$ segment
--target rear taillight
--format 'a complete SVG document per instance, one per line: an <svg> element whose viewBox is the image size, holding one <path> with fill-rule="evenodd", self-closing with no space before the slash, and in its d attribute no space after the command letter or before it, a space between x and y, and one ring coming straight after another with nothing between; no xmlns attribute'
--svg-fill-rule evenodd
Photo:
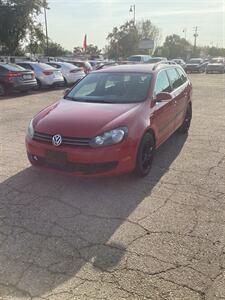
<svg viewBox="0 0 225 300"><path fill-rule="evenodd" d="M52 75L53 73L53 71L43 71L43 74L49 76L47 75Z"/></svg>
<svg viewBox="0 0 225 300"><path fill-rule="evenodd" d="M6 80L9 81L10 81L14 78L17 77L21 77L21 73L19 72L8 72L6 76Z"/></svg>

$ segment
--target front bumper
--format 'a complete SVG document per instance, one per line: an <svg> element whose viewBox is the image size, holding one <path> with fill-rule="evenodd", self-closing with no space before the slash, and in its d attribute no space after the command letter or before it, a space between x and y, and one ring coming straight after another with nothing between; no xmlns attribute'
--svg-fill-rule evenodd
<svg viewBox="0 0 225 300"><path fill-rule="evenodd" d="M26 147L29 161L35 166L44 169L61 172L73 175L88 176L116 175L133 171L136 163L136 149L135 145L126 140L120 144L101 148L81 147L60 146L58 148L48 143L35 141L27 137L26 140ZM61 164L50 163L46 158L47 151L60 152L66 154L67 159L65 163Z"/></svg>

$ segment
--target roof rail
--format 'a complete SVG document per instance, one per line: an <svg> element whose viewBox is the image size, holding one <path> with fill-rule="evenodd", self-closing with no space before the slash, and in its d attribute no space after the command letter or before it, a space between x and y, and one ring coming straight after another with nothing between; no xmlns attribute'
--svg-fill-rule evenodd
<svg viewBox="0 0 225 300"><path fill-rule="evenodd" d="M159 65L177 65L177 63L173 61L169 60L167 61L162 61L155 63L154 68L153 66L153 71L156 70Z"/></svg>

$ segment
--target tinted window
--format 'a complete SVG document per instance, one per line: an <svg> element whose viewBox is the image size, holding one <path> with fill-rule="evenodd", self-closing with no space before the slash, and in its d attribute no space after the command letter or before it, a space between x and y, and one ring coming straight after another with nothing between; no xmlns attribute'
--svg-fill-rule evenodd
<svg viewBox="0 0 225 300"><path fill-rule="evenodd" d="M175 68L171 68L167 70L167 73L169 77L173 90L179 87L182 83L182 82L178 73L177 72Z"/></svg>
<svg viewBox="0 0 225 300"><path fill-rule="evenodd" d="M24 67L23 69L21 66L14 64L5 64L4 67L5 68L10 71L24 71Z"/></svg>
<svg viewBox="0 0 225 300"><path fill-rule="evenodd" d="M171 88L167 75L165 71L161 71L158 75L155 88L155 95L157 95L162 92L166 92L170 93L171 92Z"/></svg>
<svg viewBox="0 0 225 300"><path fill-rule="evenodd" d="M180 77L181 82L184 83L187 81L187 77L184 72L185 71L183 71L179 68L176 69Z"/></svg>
<svg viewBox="0 0 225 300"><path fill-rule="evenodd" d="M151 74L139 73L109 73L105 72L103 73L92 73L87 76L76 85L68 95L67 97L72 100L86 102L98 102L121 103L132 103L144 101L147 97L152 76Z"/></svg>
<svg viewBox="0 0 225 300"><path fill-rule="evenodd" d="M141 61L141 57L139 56L130 56L132 57L128 57L128 61L140 62Z"/></svg>

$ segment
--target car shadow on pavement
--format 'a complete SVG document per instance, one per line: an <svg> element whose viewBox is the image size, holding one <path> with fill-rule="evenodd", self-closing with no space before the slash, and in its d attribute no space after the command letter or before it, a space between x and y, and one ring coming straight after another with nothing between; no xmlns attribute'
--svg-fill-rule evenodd
<svg viewBox="0 0 225 300"><path fill-rule="evenodd" d="M145 198L151 197L151 193L164 174L169 170L170 166L179 154L185 142L187 137L175 134L156 152L155 160L150 175L145 178L137 178L133 175L125 175L117 177L101 178L80 178L39 171L32 168L28 168L6 180L0 186L0 297L9 296L15 298L48 295L54 288L61 292L66 283L72 289L83 284L85 279L91 280L105 276L109 276L111 272L124 267L126 262L123 258L126 254L126 247L135 239L146 234L145 229L138 225L135 220L135 214Z"/></svg>
<svg viewBox="0 0 225 300"><path fill-rule="evenodd" d="M62 91L62 93L63 95L63 91L67 89L66 85L61 87L51 87L45 88L38 90L33 90L25 92L16 92L10 93L4 96L0 96L0 101L6 100L23 98L23 97L30 96L34 95L43 94L47 92L58 91Z"/></svg>

